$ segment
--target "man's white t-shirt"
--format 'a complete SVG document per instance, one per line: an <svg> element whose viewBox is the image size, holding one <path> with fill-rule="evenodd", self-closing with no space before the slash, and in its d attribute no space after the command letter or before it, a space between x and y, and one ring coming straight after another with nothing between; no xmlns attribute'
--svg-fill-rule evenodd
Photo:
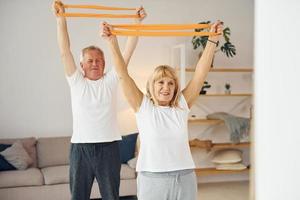
<svg viewBox="0 0 300 200"><path fill-rule="evenodd" d="M122 140L117 126L117 110L116 106L117 100L117 96L118 78L115 70L112 70L107 73L100 79L95 81L85 78L78 68L71 76L66 76L71 90L72 111L73 117L73 132L71 140L71 143L90 143L109 142L117 140Z"/></svg>
<svg viewBox="0 0 300 200"><path fill-rule="evenodd" d="M183 95L180 95L179 100L179 107L158 106L154 105L148 97L144 96L139 110L136 114L137 124L140 136L140 149L138 158L136 171L162 172L196 168L191 154L189 145L187 121L188 117L189 109Z"/></svg>

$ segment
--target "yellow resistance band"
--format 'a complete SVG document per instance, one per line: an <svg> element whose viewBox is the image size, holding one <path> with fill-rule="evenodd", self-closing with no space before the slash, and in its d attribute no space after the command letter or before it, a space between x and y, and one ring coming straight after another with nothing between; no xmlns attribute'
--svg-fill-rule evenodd
<svg viewBox="0 0 300 200"><path fill-rule="evenodd" d="M80 17L97 18L139 18L139 16L137 15L118 14L105 14L87 13L61 13L63 14L58 14L59 16L70 17ZM106 10L136 10L136 8L130 8L112 7L105 6L89 5L74 5L68 4L70 5L64 5L64 8L74 8L87 9Z"/></svg>
<svg viewBox="0 0 300 200"><path fill-rule="evenodd" d="M123 24L121 25L113 25L111 26L115 29L111 31L111 33L115 35L128 36L213 36L220 35L220 33L206 32L153 32L153 30L176 30L197 29L202 29L209 28L212 26L208 24L188 24L184 25L176 24ZM132 31L117 30L116 29L128 29ZM139 31L141 30L149 30L147 31Z"/></svg>

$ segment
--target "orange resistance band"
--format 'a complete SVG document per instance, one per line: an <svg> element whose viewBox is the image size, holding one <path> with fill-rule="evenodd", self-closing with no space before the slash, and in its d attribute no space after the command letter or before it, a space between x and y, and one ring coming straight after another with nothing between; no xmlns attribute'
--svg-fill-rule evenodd
<svg viewBox="0 0 300 200"><path fill-rule="evenodd" d="M137 15L129 15L113 14L97 14L81 13L64 13L62 14L58 14L58 16L71 17L78 17L95 18L139 18L139 16Z"/></svg>
<svg viewBox="0 0 300 200"><path fill-rule="evenodd" d="M87 13L62 13L64 14L59 14L59 16L70 17L80 17L97 18L139 18L139 16L137 15L118 14L105 14ZM136 10L136 8L130 8L112 7L105 6L87 5L64 5L64 8L74 8L87 9L106 10Z"/></svg>
<svg viewBox="0 0 300 200"><path fill-rule="evenodd" d="M68 4L63 6L65 7L63 8L76 8L89 9L104 10L136 10L136 8L129 8L113 7L104 6L90 5L74 5Z"/></svg>
<svg viewBox="0 0 300 200"><path fill-rule="evenodd" d="M114 35L127 36L213 36L220 35L219 33L205 32L152 32L134 31L112 31L110 32Z"/></svg>
<svg viewBox="0 0 300 200"><path fill-rule="evenodd" d="M177 30L194 29L206 29L211 27L211 25L209 24L115 24L117 25L112 25L113 28L125 29L142 30Z"/></svg>
<svg viewBox="0 0 300 200"><path fill-rule="evenodd" d="M110 32L115 35L128 36L213 36L218 35L221 33L205 32L153 32L153 30L176 30L197 29L202 29L209 28L212 26L208 24L188 24L184 25L172 24L124 24L120 25L113 25L111 26L115 29ZM117 29L128 29L133 31L121 30L116 30ZM150 31L139 31L141 30L152 30Z"/></svg>

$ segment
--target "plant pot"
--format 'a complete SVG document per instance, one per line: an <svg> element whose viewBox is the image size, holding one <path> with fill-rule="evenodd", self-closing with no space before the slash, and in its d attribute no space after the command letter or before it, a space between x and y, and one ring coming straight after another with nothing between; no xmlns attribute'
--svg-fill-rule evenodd
<svg viewBox="0 0 300 200"><path fill-rule="evenodd" d="M205 95L207 91L203 90L201 92L200 90L200 95Z"/></svg>
<svg viewBox="0 0 300 200"><path fill-rule="evenodd" d="M225 92L225 94L231 94L231 90L230 89L226 89Z"/></svg>

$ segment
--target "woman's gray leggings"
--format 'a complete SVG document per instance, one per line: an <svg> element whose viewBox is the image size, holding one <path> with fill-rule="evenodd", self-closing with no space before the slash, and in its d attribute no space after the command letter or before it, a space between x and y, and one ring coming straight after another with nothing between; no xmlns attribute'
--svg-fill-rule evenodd
<svg viewBox="0 0 300 200"><path fill-rule="evenodd" d="M139 172L137 180L138 194L138 199L141 200L197 200L197 179L195 173L193 169L189 169L187 170L183 170L168 172Z"/></svg>

